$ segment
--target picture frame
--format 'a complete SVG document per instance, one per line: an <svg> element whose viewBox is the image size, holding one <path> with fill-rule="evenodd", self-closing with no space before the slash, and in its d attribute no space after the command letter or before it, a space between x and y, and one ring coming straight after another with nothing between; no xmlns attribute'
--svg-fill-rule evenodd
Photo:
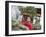
<svg viewBox="0 0 46 37"><path fill-rule="evenodd" d="M5 1L5 35L8 36L15 36L24 35L28 35L41 34L45 34L45 3L32 2L28 2L18 1ZM41 24L42 22L41 27L41 32L40 30L36 31L38 30L34 31L36 30L27 31L29 30L25 31L16 31L14 32L10 31L11 25L8 25L12 22L9 23L9 21L12 21L8 19L11 19L11 11L12 13L11 6L13 5L16 6L14 5L19 6L26 6L24 7L28 6L34 6L36 8L41 8L41 16L39 16L43 19L40 19L40 22L42 20ZM32 5L30 5L30 4L31 4ZM36 18L36 17L35 16L35 18ZM39 17L38 17L38 18L39 18Z"/></svg>

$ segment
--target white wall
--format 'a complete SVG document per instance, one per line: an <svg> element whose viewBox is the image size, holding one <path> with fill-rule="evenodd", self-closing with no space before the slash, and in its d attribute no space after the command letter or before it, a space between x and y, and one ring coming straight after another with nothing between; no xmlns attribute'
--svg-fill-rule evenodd
<svg viewBox="0 0 46 37"><path fill-rule="evenodd" d="M0 0L0 37L5 37L5 0ZM17 37L45 37L46 34L40 34L38 35L28 35L20 36L16 36ZM41 2L46 3L46 0L15 0L17 1L23 1L34 2ZM45 19L46 17L46 16L45 14ZM46 12L45 10L45 12L46 15ZM44 8L46 9L46 7ZM45 5L46 5L46 4L45 3ZM13 0L13 1L14 1L14 0ZM14 36L14 37L15 37L15 36Z"/></svg>

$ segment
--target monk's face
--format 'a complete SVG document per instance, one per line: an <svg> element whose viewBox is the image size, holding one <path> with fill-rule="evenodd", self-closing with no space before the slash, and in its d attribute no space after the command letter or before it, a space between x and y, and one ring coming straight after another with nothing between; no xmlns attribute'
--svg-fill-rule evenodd
<svg viewBox="0 0 46 37"><path fill-rule="evenodd" d="M27 21L31 21L30 17L27 17Z"/></svg>

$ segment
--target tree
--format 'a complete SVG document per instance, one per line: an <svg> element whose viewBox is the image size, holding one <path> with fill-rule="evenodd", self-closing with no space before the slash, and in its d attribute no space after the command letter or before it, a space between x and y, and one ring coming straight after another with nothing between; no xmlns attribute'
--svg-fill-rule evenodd
<svg viewBox="0 0 46 37"><path fill-rule="evenodd" d="M22 14L31 16L32 17L36 16L37 10L37 9L31 6L24 7L20 6L18 6L20 11L21 11Z"/></svg>

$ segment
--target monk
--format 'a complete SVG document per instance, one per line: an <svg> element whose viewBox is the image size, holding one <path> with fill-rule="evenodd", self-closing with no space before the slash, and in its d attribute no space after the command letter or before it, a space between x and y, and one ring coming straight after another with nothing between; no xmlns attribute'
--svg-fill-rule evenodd
<svg viewBox="0 0 46 37"><path fill-rule="evenodd" d="M23 21L22 24L29 28L29 30L32 30L32 25L30 17L27 17L27 21Z"/></svg>

